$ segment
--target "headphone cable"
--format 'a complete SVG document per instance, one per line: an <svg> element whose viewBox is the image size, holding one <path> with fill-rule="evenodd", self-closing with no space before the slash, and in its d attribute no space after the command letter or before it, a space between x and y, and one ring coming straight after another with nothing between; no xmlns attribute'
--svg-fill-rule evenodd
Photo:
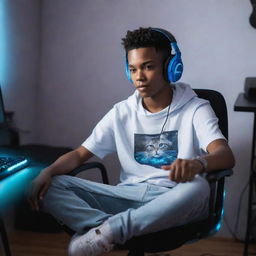
<svg viewBox="0 0 256 256"><path fill-rule="evenodd" d="M164 123L161 130L160 136L160 138L162 134L165 126L167 122L169 115L169 114L171 103L170 103L168 107L167 115Z"/></svg>
<svg viewBox="0 0 256 256"><path fill-rule="evenodd" d="M164 130L164 128L166 124L169 117L170 108L172 101L173 96L173 92L172 91L171 97L171 101L168 107L167 114L165 121L163 125L160 133L160 138Z"/></svg>

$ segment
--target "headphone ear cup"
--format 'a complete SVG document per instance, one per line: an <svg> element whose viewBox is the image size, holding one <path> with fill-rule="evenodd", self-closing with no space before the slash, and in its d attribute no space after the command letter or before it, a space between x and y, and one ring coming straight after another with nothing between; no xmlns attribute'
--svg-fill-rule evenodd
<svg viewBox="0 0 256 256"><path fill-rule="evenodd" d="M163 73L164 77L165 80L170 83L171 82L169 78L168 69L170 68L168 68L172 59L174 56L175 55L172 55L170 56L165 60L164 65L164 69Z"/></svg>
<svg viewBox="0 0 256 256"><path fill-rule="evenodd" d="M133 82L131 78L131 74L129 68L127 57L125 59L125 69L127 78L132 84Z"/></svg>
<svg viewBox="0 0 256 256"><path fill-rule="evenodd" d="M168 63L167 69L167 73L168 81L171 82L175 82L179 80L181 78L183 70L183 64L181 59L180 54L176 54L173 56L172 54L172 57L170 61Z"/></svg>

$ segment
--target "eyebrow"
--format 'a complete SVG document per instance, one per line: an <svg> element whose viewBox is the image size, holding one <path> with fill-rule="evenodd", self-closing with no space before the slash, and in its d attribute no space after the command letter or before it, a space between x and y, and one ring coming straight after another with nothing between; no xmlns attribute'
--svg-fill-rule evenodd
<svg viewBox="0 0 256 256"><path fill-rule="evenodd" d="M145 66L145 65L155 62L152 60L148 60L150 61L143 62L141 65L141 66ZM135 67L131 64L129 64L129 67Z"/></svg>

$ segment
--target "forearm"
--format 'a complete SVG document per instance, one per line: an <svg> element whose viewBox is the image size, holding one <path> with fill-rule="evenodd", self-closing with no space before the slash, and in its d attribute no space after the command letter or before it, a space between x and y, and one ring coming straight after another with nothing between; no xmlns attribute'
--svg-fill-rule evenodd
<svg viewBox="0 0 256 256"><path fill-rule="evenodd" d="M232 152L230 148L226 142L221 141L218 146L213 148L211 144L209 145L208 150L209 154L203 157L207 160L207 162L208 166L206 171L208 172L216 170L227 169L233 168L235 164L235 160Z"/></svg>
<svg viewBox="0 0 256 256"><path fill-rule="evenodd" d="M62 174L66 174L68 173L89 159L94 155L91 152L86 149L82 147L78 148L65 154L60 157L53 163L45 169L44 168L44 172L46 172L52 176Z"/></svg>

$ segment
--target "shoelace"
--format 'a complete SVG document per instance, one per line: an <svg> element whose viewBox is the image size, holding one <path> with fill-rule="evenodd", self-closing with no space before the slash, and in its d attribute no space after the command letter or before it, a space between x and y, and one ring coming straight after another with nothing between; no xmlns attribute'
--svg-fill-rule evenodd
<svg viewBox="0 0 256 256"><path fill-rule="evenodd" d="M86 241L86 247L84 247L84 243L83 245L82 241L79 241L79 246L82 250L84 254L84 256L94 256L96 251L98 254L98 251L102 252L107 252L113 248L113 245L109 244L105 244L101 241L96 241L90 240L92 241Z"/></svg>

